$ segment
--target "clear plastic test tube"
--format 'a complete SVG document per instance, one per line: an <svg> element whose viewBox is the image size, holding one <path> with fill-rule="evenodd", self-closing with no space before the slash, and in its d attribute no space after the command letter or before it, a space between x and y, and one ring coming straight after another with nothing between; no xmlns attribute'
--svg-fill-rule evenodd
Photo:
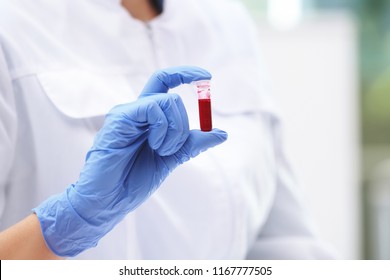
<svg viewBox="0 0 390 280"><path fill-rule="evenodd" d="M194 86L198 96L199 116L200 123L200 127L202 131L211 131L212 129L212 115L211 110L210 87L210 80L201 80L199 81L195 81L192 83Z"/></svg>

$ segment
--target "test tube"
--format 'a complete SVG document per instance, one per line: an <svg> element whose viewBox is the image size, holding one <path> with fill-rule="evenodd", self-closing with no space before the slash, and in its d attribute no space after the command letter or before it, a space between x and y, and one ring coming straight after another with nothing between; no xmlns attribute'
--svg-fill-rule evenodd
<svg viewBox="0 0 390 280"><path fill-rule="evenodd" d="M210 80L202 80L193 82L193 83L198 96L199 116L200 123L200 127L202 131L211 131L212 129L212 117L211 110L210 87Z"/></svg>

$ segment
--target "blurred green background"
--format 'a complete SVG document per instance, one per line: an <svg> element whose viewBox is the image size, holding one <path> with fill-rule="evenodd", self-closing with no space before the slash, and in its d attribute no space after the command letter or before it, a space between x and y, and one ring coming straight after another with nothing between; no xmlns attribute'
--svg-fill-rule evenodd
<svg viewBox="0 0 390 280"><path fill-rule="evenodd" d="M301 2L303 9L303 16L314 15L321 12L344 11L352 13L358 26L359 83L360 94L359 98L360 102L361 159L362 183L361 189L364 220L362 224L363 232L362 257L366 259L379 259L390 254L380 255L373 247L371 240L376 238L370 230L370 219L373 218L368 201L373 188L371 187L376 176L384 176L386 180L390 182L390 164L384 164L385 160L390 158L390 0L295 0ZM267 10L272 0L241 0L249 9L255 18L265 17ZM383 231L389 234L385 239L390 239L390 220ZM385 193L390 196L389 190ZM390 185L386 188L390 190Z"/></svg>

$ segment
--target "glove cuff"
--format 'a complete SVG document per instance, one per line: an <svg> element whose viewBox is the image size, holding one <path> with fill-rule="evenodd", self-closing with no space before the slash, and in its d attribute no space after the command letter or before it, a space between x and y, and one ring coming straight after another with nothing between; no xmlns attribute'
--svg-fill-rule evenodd
<svg viewBox="0 0 390 280"><path fill-rule="evenodd" d="M68 190L63 193L49 198L37 207L33 209L39 219L43 236L48 247L52 252L59 256L66 257L70 257L75 256L85 250L96 246L98 242L105 234L96 226L89 223L81 217L74 209L68 199Z"/></svg>

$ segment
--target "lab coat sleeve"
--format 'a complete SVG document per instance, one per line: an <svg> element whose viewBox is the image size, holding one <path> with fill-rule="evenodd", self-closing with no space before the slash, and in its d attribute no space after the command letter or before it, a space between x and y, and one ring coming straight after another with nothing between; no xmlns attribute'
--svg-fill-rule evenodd
<svg viewBox="0 0 390 280"><path fill-rule="evenodd" d="M275 145L276 171L276 191L273 204L268 217L265 223L261 229L256 240L247 256L248 259L333 259L338 257L333 248L317 236L308 212L305 208L302 193L295 180L282 148L281 133L281 125L278 119L270 117L270 123L271 135L273 135Z"/></svg>
<svg viewBox="0 0 390 280"><path fill-rule="evenodd" d="M2 215L4 210L6 189L14 155L16 138L16 131L17 127L16 122L16 117L15 104L11 79L0 40L0 218Z"/></svg>

